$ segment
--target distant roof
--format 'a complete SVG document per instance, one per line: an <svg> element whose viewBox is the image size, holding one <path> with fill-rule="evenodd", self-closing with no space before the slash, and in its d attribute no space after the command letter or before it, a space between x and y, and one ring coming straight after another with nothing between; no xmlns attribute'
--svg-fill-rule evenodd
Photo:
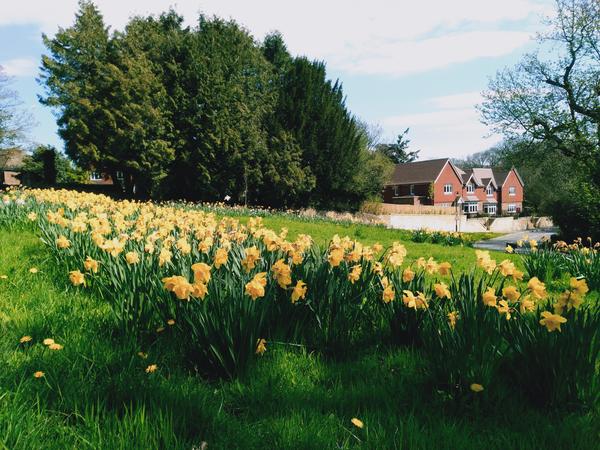
<svg viewBox="0 0 600 450"><path fill-rule="evenodd" d="M502 186L502 185L506 179L510 171L493 168L492 171L495 179L498 186Z"/></svg>
<svg viewBox="0 0 600 450"><path fill-rule="evenodd" d="M0 149L0 170L18 170L22 168L24 159L26 157L26 153L22 150L17 148L13 148L9 149Z"/></svg>
<svg viewBox="0 0 600 450"><path fill-rule="evenodd" d="M445 165L449 160L449 158L443 158L434 160L420 161L396 165L390 181L386 184L408 184L429 183L435 181L438 176Z"/></svg>

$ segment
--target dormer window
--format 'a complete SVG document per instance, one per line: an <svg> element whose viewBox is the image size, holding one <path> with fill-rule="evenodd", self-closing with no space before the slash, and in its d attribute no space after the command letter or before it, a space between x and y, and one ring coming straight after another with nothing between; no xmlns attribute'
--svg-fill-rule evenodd
<svg viewBox="0 0 600 450"><path fill-rule="evenodd" d="M486 190L487 196L493 196L493 187L490 183L490 185L488 185Z"/></svg>
<svg viewBox="0 0 600 450"><path fill-rule="evenodd" d="M472 183L468 183L467 186L467 193L474 193L475 191L475 185Z"/></svg>

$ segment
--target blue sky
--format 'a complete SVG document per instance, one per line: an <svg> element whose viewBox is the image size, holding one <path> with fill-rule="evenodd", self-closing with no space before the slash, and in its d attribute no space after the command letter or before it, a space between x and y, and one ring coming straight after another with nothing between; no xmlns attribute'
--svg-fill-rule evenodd
<svg viewBox="0 0 600 450"><path fill-rule="evenodd" d="M235 19L244 26L260 41L268 31L280 30L292 53L323 60L327 63L329 77L341 79L350 110L362 119L383 129L383 140L394 140L395 135L409 127L412 146L421 150L421 159L440 157L460 157L488 148L502 137L491 135L480 122L474 106L480 101L480 94L496 71L519 62L523 54L533 49L535 32L543 30L542 17L553 12L553 0L452 0L389 1L373 0L366 2L330 1L246 0L163 1L153 0L97 0L98 5L108 25L119 30L133 14L158 14L172 6L185 17L187 24L193 24L199 12ZM0 20L0 64L14 79L13 88L18 91L25 106L35 118L36 124L29 133L31 142L48 143L62 149L62 142L56 133L55 120L50 110L38 104L37 97L42 91L36 80L40 58L44 50L41 37L42 32L52 35L58 27L72 24L77 5L77 0L55 0L51 2L21 0L4 5Z"/></svg>

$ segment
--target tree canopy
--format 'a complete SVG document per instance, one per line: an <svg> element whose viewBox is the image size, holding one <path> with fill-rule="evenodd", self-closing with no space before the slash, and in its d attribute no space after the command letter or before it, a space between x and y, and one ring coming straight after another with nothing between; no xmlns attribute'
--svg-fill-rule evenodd
<svg viewBox="0 0 600 450"><path fill-rule="evenodd" d="M155 17L133 17L122 31L112 32L104 23L101 13L92 2L81 0L73 26L62 29L53 37L43 36L49 54L43 56L41 81L46 93L40 100L56 112L60 136L64 139L67 153L80 167L111 173L122 172L126 191L139 196L215 201L228 196L236 202L282 207L311 205L321 208L355 208L368 197L379 193L383 182L380 158L368 151L365 136L355 117L346 108L341 82L328 80L324 63L290 55L280 33L271 33L260 43L234 21L200 15L194 27L184 27L182 17L172 10ZM366 177L364 170L377 170Z"/></svg>

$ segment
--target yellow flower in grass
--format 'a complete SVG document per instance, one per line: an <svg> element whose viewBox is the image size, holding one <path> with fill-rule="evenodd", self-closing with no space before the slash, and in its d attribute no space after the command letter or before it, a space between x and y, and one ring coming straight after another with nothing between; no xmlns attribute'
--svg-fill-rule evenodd
<svg viewBox="0 0 600 450"><path fill-rule="evenodd" d="M548 332L552 332L556 330L561 331L561 324L566 323L567 319L557 314L553 314L548 311L543 311L541 314L542 318L539 323L547 328Z"/></svg>
<svg viewBox="0 0 600 450"><path fill-rule="evenodd" d="M504 288L503 287L502 293L504 297L512 301L515 301L519 298L520 294L516 287L514 286L508 286Z"/></svg>
<svg viewBox="0 0 600 450"><path fill-rule="evenodd" d="M192 286L185 277L181 276L170 276L162 279L165 289L174 293L178 299L183 300L187 300L191 294L193 290Z"/></svg>
<svg viewBox="0 0 600 450"><path fill-rule="evenodd" d="M440 298L446 298L450 299L451 298L451 294L446 284L442 282L443 283L438 283L434 284L434 289L437 297Z"/></svg>
<svg viewBox="0 0 600 450"><path fill-rule="evenodd" d="M160 250L159 257L159 267L163 266L172 260L172 253L168 248L164 247Z"/></svg>
<svg viewBox="0 0 600 450"><path fill-rule="evenodd" d="M574 277L573 276L570 280L570 288L575 292L581 296L585 295L589 290L588 286L585 279L578 279Z"/></svg>
<svg viewBox="0 0 600 450"><path fill-rule="evenodd" d="M505 300L500 300L497 306L496 306L498 313L502 315L502 314L505 315L506 320L510 320L511 316L511 309L509 306L508 302Z"/></svg>
<svg viewBox="0 0 600 450"><path fill-rule="evenodd" d="M154 373L158 368L159 367L155 364L152 364L148 366L147 367L145 370L146 373Z"/></svg>
<svg viewBox="0 0 600 450"><path fill-rule="evenodd" d="M371 248L372 248L373 252L376 254L380 253L382 251L383 247L380 243L377 243L373 244Z"/></svg>
<svg viewBox="0 0 600 450"><path fill-rule="evenodd" d="M138 356L143 359L147 359L148 356L147 353L141 351L137 353Z"/></svg>
<svg viewBox="0 0 600 450"><path fill-rule="evenodd" d="M362 268L360 265L356 265L352 267L350 272L348 276L348 280L353 284L360 279L360 277L362 272Z"/></svg>
<svg viewBox="0 0 600 450"><path fill-rule="evenodd" d="M175 324L175 320L174 319L171 319L167 320L167 325L172 326L176 325Z"/></svg>
<svg viewBox="0 0 600 450"><path fill-rule="evenodd" d="M305 297L307 292L307 285L301 280L299 280L296 285L293 289L291 296L291 302L295 304L298 300L306 298Z"/></svg>
<svg viewBox="0 0 600 450"><path fill-rule="evenodd" d="M132 252L127 252L125 256L126 260L126 262L130 265L132 265L136 264L140 262L140 258L138 253L136 252L130 251Z"/></svg>
<svg viewBox="0 0 600 450"><path fill-rule="evenodd" d="M192 289L190 295L196 298L204 299L208 292L208 288L204 283L200 282L196 282L191 285Z"/></svg>
<svg viewBox="0 0 600 450"><path fill-rule="evenodd" d="M381 276L383 273L383 266L381 262L378 261L374 263L372 267L372 272L376 274Z"/></svg>
<svg viewBox="0 0 600 450"><path fill-rule="evenodd" d="M34 221L37 220L37 214L34 212L30 212L27 216L27 217L30 221Z"/></svg>
<svg viewBox="0 0 600 450"><path fill-rule="evenodd" d="M79 270L69 271L69 279L74 286L84 285L85 287L85 278L83 272L82 274Z"/></svg>
<svg viewBox="0 0 600 450"><path fill-rule="evenodd" d="M520 310L521 314L525 314L527 312L531 312L535 310L535 301L531 299L529 295L526 296L521 298L519 304L520 302Z"/></svg>
<svg viewBox="0 0 600 450"><path fill-rule="evenodd" d="M0 275L0 279L4 280L8 279L8 276L6 275Z"/></svg>
<svg viewBox="0 0 600 450"><path fill-rule="evenodd" d="M281 288L285 289L292 283L291 276L291 269L289 265L285 263L283 259L278 259L273 265L271 269L273 276L276 280Z"/></svg>
<svg viewBox="0 0 600 450"><path fill-rule="evenodd" d="M448 262L441 262L438 267L440 275L444 276L449 275L452 267L450 263Z"/></svg>
<svg viewBox="0 0 600 450"><path fill-rule="evenodd" d="M494 288L488 286L487 291L483 293L482 298L483 303L487 306L494 307L496 307L497 303L497 296Z"/></svg>
<svg viewBox="0 0 600 450"><path fill-rule="evenodd" d="M484 387L480 384L476 383L472 383L470 386L470 390L476 393L482 392L484 389Z"/></svg>
<svg viewBox="0 0 600 450"><path fill-rule="evenodd" d="M36 373L35 371L33 375L34 377L35 378L41 378L45 376L45 373L42 371L36 371Z"/></svg>
<svg viewBox="0 0 600 450"><path fill-rule="evenodd" d="M545 284L536 277L534 277L529 280L527 287L531 290L532 295L538 299L543 299L547 296Z"/></svg>
<svg viewBox="0 0 600 450"><path fill-rule="evenodd" d="M50 338L47 338L43 340L43 344L46 346L49 346L55 343L54 339Z"/></svg>
<svg viewBox="0 0 600 450"><path fill-rule="evenodd" d="M401 244L397 242L394 242L387 258L388 263L393 267L399 267L403 262L407 254L406 248Z"/></svg>
<svg viewBox="0 0 600 450"><path fill-rule="evenodd" d="M206 284L210 281L211 275L211 267L205 263L196 263L191 266L191 268L194 274L194 280L197 284L198 282Z"/></svg>
<svg viewBox="0 0 600 450"><path fill-rule="evenodd" d="M505 249L506 252L509 253L513 253L514 251L513 247L511 245L507 245Z"/></svg>
<svg viewBox="0 0 600 450"><path fill-rule="evenodd" d="M415 276L414 270L413 272L409 266L408 268L404 269L402 276L402 279L404 283L407 283L413 280Z"/></svg>
<svg viewBox="0 0 600 450"><path fill-rule="evenodd" d="M364 422L357 418L352 418L351 421L352 424L358 428L362 429L363 427L364 429Z"/></svg>
<svg viewBox="0 0 600 450"><path fill-rule="evenodd" d="M456 324L458 319L458 313L457 311L453 311L449 313L448 312L447 318L448 316L448 323L451 329L455 329Z"/></svg>
<svg viewBox="0 0 600 450"><path fill-rule="evenodd" d="M64 249L70 247L71 243L65 236L61 235L56 239L55 243L59 249Z"/></svg>
<svg viewBox="0 0 600 450"><path fill-rule="evenodd" d="M515 282L518 281L522 281L523 279L524 274L523 272L516 269L515 269L512 275L512 277Z"/></svg>
<svg viewBox="0 0 600 450"><path fill-rule="evenodd" d="M259 355L263 355L266 351L266 345L267 341L265 339L261 338L262 339L258 339L255 353Z"/></svg>
<svg viewBox="0 0 600 450"><path fill-rule="evenodd" d="M60 344L56 343L53 343L47 346L51 350L56 351L64 349L62 348L64 347Z"/></svg>
<svg viewBox="0 0 600 450"><path fill-rule="evenodd" d="M224 248L218 248L215 253L214 259L213 263L215 268L218 269L222 266L228 263L228 251Z"/></svg>
<svg viewBox="0 0 600 450"><path fill-rule="evenodd" d="M407 307L415 309L415 310L420 309L427 309L428 305L427 301L423 293L417 292L416 296L409 290L403 290L403 302Z"/></svg>
<svg viewBox="0 0 600 450"><path fill-rule="evenodd" d="M429 274L433 274L437 272L439 267L437 262L432 258L434 257L430 257L427 261L425 265L425 271Z"/></svg>
<svg viewBox="0 0 600 450"><path fill-rule="evenodd" d="M87 256L86 259L83 264L86 271L96 273L98 272L99 262L93 259L89 256Z"/></svg>
<svg viewBox="0 0 600 450"><path fill-rule="evenodd" d="M244 249L245 256L242 261L242 265L247 274L256 267L256 262L260 259L260 253L256 246L252 246L252 247Z"/></svg>
<svg viewBox="0 0 600 450"><path fill-rule="evenodd" d="M29 272L33 274L37 274L38 273L38 269L35 267L33 267L29 269Z"/></svg>
<svg viewBox="0 0 600 450"><path fill-rule="evenodd" d="M393 287L389 282L388 278L387 277L383 277L381 281L384 289L383 288L382 298L384 302L384 303L388 303L394 300L395 296L395 292Z"/></svg>
<svg viewBox="0 0 600 450"><path fill-rule="evenodd" d="M515 269L514 263L513 263L509 260L503 260L498 266L501 274L505 277L513 276Z"/></svg>
<svg viewBox="0 0 600 450"><path fill-rule="evenodd" d="M245 293L251 297L254 300L265 295L265 288L267 283L266 276L266 272L262 272L255 275L252 280L245 285Z"/></svg>
<svg viewBox="0 0 600 450"><path fill-rule="evenodd" d="M28 335L21 337L19 341L22 344L27 343L31 341L32 341L32 337Z"/></svg>
<svg viewBox="0 0 600 450"><path fill-rule="evenodd" d="M335 267L339 266L344 256L344 250L341 248L335 248L330 251L327 259L331 267Z"/></svg>

